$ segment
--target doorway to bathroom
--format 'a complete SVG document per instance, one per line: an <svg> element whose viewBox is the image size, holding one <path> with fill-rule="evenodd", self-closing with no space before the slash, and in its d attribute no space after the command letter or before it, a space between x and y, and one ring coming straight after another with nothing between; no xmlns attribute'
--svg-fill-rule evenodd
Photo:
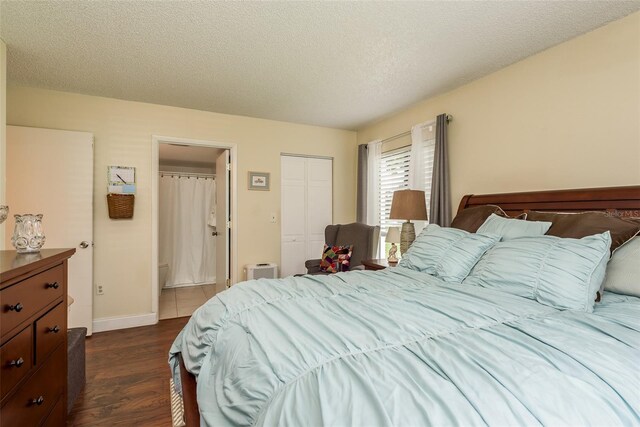
<svg viewBox="0 0 640 427"><path fill-rule="evenodd" d="M158 158L154 161L153 184L155 197L154 247L156 270L156 292L153 296L159 320L190 315L209 299L229 286L231 281L232 215L231 203L232 197L231 160L233 148L211 142L155 137L153 146Z"/></svg>

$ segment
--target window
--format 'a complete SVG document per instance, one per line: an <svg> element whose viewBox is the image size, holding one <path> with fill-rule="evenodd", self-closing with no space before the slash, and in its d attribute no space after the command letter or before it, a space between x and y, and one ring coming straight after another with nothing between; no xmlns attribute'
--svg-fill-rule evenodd
<svg viewBox="0 0 640 427"><path fill-rule="evenodd" d="M411 169L411 145L383 153L381 154L379 165L379 214L381 230L380 257L385 257L388 249L385 240L389 227L395 226L400 227L404 220L390 220L389 218L392 200L394 191L405 189L409 188ZM416 151L421 158L416 163L420 171L414 174L416 182L413 188L425 190L426 205L428 211L430 204L430 195L433 167L435 144L435 140L432 126L424 128L422 146ZM419 233L425 224L419 221L416 225L416 233Z"/></svg>
<svg viewBox="0 0 640 427"><path fill-rule="evenodd" d="M382 236L386 236L388 228L394 226L400 226L403 220L390 220L389 217L393 194L394 191L400 190L408 188L409 178L410 152L410 146L407 146L381 154L380 162L379 183L379 216Z"/></svg>

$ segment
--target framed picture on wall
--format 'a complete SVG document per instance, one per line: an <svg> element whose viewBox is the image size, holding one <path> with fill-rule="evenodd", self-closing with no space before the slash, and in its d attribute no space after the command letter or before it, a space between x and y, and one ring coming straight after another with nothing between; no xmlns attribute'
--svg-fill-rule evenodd
<svg viewBox="0 0 640 427"><path fill-rule="evenodd" d="M270 173L262 172L249 172L249 180L248 189L251 190L270 191Z"/></svg>

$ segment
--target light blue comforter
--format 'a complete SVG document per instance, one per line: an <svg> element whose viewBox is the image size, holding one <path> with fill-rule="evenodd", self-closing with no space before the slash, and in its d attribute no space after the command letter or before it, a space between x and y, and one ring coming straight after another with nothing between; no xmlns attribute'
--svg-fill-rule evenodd
<svg viewBox="0 0 640 427"><path fill-rule="evenodd" d="M203 425L330 426L515 425L640 425L640 299L608 293L593 313L562 311L533 301L494 290L445 282L423 273L398 267L376 272L369 271L246 282L218 295L197 310L172 345L170 362L177 386L180 378L174 353L181 352L188 370L197 375L198 401Z"/></svg>

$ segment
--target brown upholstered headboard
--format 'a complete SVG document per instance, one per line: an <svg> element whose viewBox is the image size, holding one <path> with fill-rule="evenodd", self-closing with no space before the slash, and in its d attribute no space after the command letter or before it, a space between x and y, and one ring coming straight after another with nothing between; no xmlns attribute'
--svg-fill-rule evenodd
<svg viewBox="0 0 640 427"><path fill-rule="evenodd" d="M458 212L470 207L489 204L498 205L507 213L512 216L517 215L528 210L566 212L599 211L606 211L616 216L625 217L640 217L640 186L628 186L624 187L615 187L561 190L511 193L476 195L465 195L459 204Z"/></svg>

